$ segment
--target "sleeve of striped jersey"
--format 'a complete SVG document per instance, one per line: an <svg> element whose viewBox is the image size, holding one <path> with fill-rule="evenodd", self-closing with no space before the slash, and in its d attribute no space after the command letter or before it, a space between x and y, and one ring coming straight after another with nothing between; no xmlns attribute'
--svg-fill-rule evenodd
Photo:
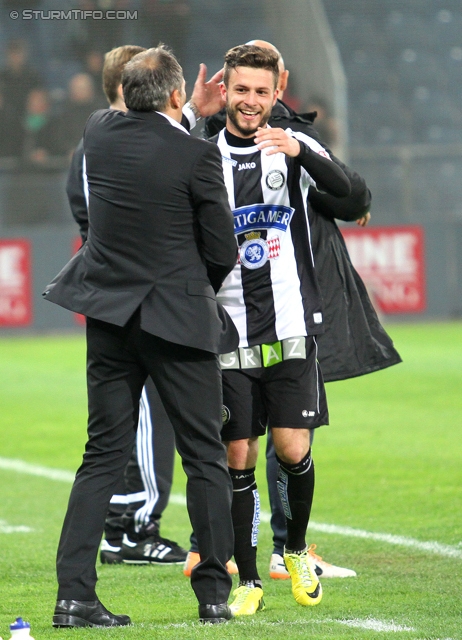
<svg viewBox="0 0 462 640"><path fill-rule="evenodd" d="M314 182L317 189L334 196L342 198L350 194L351 187L349 179L343 171L338 165L331 161L329 154L318 142L306 135L300 132L292 132L292 135L299 141L301 149L299 154L296 159Z"/></svg>

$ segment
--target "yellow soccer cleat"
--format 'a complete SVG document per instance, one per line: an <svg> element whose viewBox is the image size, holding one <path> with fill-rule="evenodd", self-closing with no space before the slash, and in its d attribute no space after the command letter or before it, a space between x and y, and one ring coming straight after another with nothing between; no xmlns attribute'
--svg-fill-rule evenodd
<svg viewBox="0 0 462 640"><path fill-rule="evenodd" d="M316 574L314 561L306 549L300 553L287 553L284 549L284 561L292 581L292 592L296 602L303 606L313 606L319 604L322 598L322 587Z"/></svg>
<svg viewBox="0 0 462 640"><path fill-rule="evenodd" d="M234 616L253 615L258 611L264 610L265 606L263 598L263 591L260 587L252 585L254 584L247 582L240 585L232 594L236 597L230 606L230 608Z"/></svg>

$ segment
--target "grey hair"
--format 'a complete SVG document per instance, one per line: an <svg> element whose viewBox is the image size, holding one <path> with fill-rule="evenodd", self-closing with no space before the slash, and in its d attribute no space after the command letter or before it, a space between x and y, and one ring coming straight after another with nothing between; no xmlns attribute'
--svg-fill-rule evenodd
<svg viewBox="0 0 462 640"><path fill-rule="evenodd" d="M130 109L140 111L162 111L167 107L170 96L174 90L182 91L184 78L182 69L174 55L161 43L158 47L149 49L136 55L125 65L122 75L122 84L125 104Z"/></svg>

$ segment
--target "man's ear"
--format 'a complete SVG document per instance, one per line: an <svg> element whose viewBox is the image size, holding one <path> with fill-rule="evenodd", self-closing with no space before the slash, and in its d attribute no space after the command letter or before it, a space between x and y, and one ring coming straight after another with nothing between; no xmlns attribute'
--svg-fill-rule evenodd
<svg viewBox="0 0 462 640"><path fill-rule="evenodd" d="M122 84L120 83L117 88L117 95L120 100L124 101L124 97Z"/></svg>
<svg viewBox="0 0 462 640"><path fill-rule="evenodd" d="M183 105L182 104L182 94L178 89L174 89L170 96L170 106L174 109L181 109Z"/></svg>
<svg viewBox="0 0 462 640"><path fill-rule="evenodd" d="M278 85L280 92L284 92L287 88L289 73L288 69L279 74L279 80Z"/></svg>
<svg viewBox="0 0 462 640"><path fill-rule="evenodd" d="M220 87L221 95L223 100L226 101L227 95L227 90L225 85L222 81L219 86Z"/></svg>

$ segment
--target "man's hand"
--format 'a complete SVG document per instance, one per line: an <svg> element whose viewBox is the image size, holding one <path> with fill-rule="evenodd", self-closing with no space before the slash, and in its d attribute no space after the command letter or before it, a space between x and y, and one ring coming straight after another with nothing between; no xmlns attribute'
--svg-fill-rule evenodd
<svg viewBox="0 0 462 640"><path fill-rule="evenodd" d="M223 68L219 71L206 83L207 71L207 66L201 62L199 72L194 87L190 102L195 106L201 117L205 117L213 115L219 111L225 106L225 102L222 97L220 86L223 76Z"/></svg>
<svg viewBox="0 0 462 640"><path fill-rule="evenodd" d="M285 130L281 128L272 128L267 127L263 128L258 128L255 138L255 142L260 150L267 148L269 148L265 155L272 155L281 152L290 157L295 157L299 155L300 151L300 145L298 140L287 134Z"/></svg>
<svg viewBox="0 0 462 640"><path fill-rule="evenodd" d="M371 216L370 212L367 212L365 215L360 218L356 220L356 224L361 227L366 227L369 222L371 218Z"/></svg>

